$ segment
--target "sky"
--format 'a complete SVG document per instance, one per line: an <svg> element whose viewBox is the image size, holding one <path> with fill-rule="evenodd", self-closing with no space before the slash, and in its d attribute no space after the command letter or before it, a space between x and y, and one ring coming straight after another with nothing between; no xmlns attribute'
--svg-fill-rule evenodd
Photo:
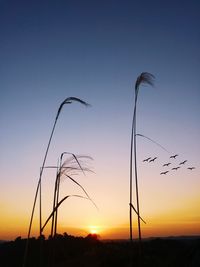
<svg viewBox="0 0 200 267"><path fill-rule="evenodd" d="M47 159L46 165L57 165L58 159L63 151L68 151L78 155L88 155L94 158L86 163L95 172L90 172L85 176L81 174L75 177L85 188L98 207L98 211L90 201L74 197L66 200L59 209L58 232L84 236L95 231L104 239L129 238L129 171L130 139L134 100L134 84L140 72L151 72L155 77L155 83L153 87L146 85L141 87L139 92L137 114L137 133L147 136L162 145L166 150L145 138L137 135L137 153L140 202L140 211L147 224L142 224L142 236L200 235L200 196L199 157L200 145L199 141L200 131L199 117L200 113L200 72L200 25L199 18L200 4L198 0L184 1L173 0L165 1L92 0L58 1L31 0L27 1L0 0L0 148L0 239L13 239L18 236L26 237L36 188L44 155L57 110L64 99L71 96L77 97L91 104L89 108L76 103L64 106L60 114ZM43 223L51 211L55 174L55 170L44 170L42 181L42 191ZM60 198L70 194L84 195L80 188L67 179L62 179ZM31 235L39 236L39 213L37 204ZM137 239L137 217L133 215L133 237ZM178 171L170 170L184 160L188 160ZM156 162L147 163L142 160L148 157L157 157ZM177 159L168 159L172 154L178 154ZM133 188L133 201L136 206L135 190ZM168 168L161 165L168 162L172 162ZM159 174L166 170L170 171L165 175ZM50 227L43 233L48 236ZM195 166L192 172L186 168Z"/></svg>

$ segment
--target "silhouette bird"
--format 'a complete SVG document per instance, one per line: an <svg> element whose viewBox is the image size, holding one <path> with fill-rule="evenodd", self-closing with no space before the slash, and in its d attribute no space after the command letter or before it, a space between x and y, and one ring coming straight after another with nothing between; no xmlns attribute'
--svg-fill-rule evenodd
<svg viewBox="0 0 200 267"><path fill-rule="evenodd" d="M187 169L191 170L195 169L195 167L188 167Z"/></svg>
<svg viewBox="0 0 200 267"><path fill-rule="evenodd" d="M166 172L161 172L160 175L165 175L170 171L164 171Z"/></svg>
<svg viewBox="0 0 200 267"><path fill-rule="evenodd" d="M143 162L147 162L152 158L150 157L149 157L145 159L144 158Z"/></svg>
<svg viewBox="0 0 200 267"><path fill-rule="evenodd" d="M177 159L175 158L179 155L177 154L173 155L169 157L172 158Z"/></svg>
<svg viewBox="0 0 200 267"><path fill-rule="evenodd" d="M173 170L177 170L181 167L175 167L173 168L171 169Z"/></svg>
<svg viewBox="0 0 200 267"><path fill-rule="evenodd" d="M166 166L168 166L172 163L167 163L163 165L163 167Z"/></svg>
<svg viewBox="0 0 200 267"><path fill-rule="evenodd" d="M187 161L188 160L184 160L184 161L179 163L179 165L184 165Z"/></svg>
<svg viewBox="0 0 200 267"><path fill-rule="evenodd" d="M154 159L149 160L149 162L153 162L158 158L156 157L152 158Z"/></svg>

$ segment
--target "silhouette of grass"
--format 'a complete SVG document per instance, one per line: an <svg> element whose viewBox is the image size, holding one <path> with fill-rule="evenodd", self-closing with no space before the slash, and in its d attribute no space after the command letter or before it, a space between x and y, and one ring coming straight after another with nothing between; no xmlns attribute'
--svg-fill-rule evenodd
<svg viewBox="0 0 200 267"><path fill-rule="evenodd" d="M79 157L72 153L67 152L63 152L61 155L60 160L60 165L61 165L58 173L56 177L54 194L53 211L56 205L57 206L58 205L59 197L60 181L61 177L65 176L66 177L72 181L81 188L86 195L88 199L90 199L95 206L97 208L96 204L94 202L90 197L86 191L81 184L76 181L76 180L72 178L72 174L73 175L77 174L70 171L78 171L76 172L82 171L82 172L85 176L85 171L90 171L88 168L82 167L78 159ZM55 216L55 224L54 221L54 212L52 218L52 222L51 237L53 233L53 227L54 229L54 236L56 235L57 227L57 221L58 213L58 209L56 209ZM73 156L65 160L63 164L62 162L62 159L64 154L70 154ZM93 159L90 157L81 155L80 158L91 159ZM74 166L73 162L75 159L75 166Z"/></svg>
<svg viewBox="0 0 200 267"><path fill-rule="evenodd" d="M80 171L85 175L85 172L93 172L92 170L86 167L82 167L82 164L80 164L79 158L84 159L88 159L93 160L93 158L87 155L76 155L72 153L68 152L63 152L60 157L60 167L54 166L47 166L43 168L50 168L57 169L57 171L54 189L53 206L53 211L58 204L60 182L61 178L67 177L69 179L74 183L80 187L86 196L93 204L96 208L98 211L98 207L81 184L76 181L76 180L72 178L73 175L77 175ZM56 209L52 214L52 218L51 237L53 236L53 232L54 232L54 236L56 235L57 223L58 209ZM62 159L64 154L70 155L72 156L66 159L65 159L64 163L62 163Z"/></svg>
<svg viewBox="0 0 200 267"><path fill-rule="evenodd" d="M131 139L130 156L130 205L129 213L130 217L130 240L132 241L132 191L132 182L133 154L133 143L134 145L134 160L135 174L136 194L137 213L138 221L138 229L139 239L141 242L141 235L140 218L139 199L138 185L137 168L137 158L136 139L136 121L137 101L138 97L139 89L142 84L147 84L153 86L155 77L150 73L146 72L142 72L137 78L135 85L135 90L134 109L132 121Z"/></svg>
<svg viewBox="0 0 200 267"><path fill-rule="evenodd" d="M60 181L61 176L67 169L69 172L69 169L62 168L65 166L65 161L62 165L62 159L65 154L72 155L72 158L70 158L70 162L73 159L75 159L77 164L78 164L79 168L83 171L81 166L80 165L79 161L78 161L76 156L72 153L67 152L63 152L60 157L60 166L58 172L56 176L55 186L54 193L53 209L53 211L56 205L57 207L59 199ZM51 237L54 229L54 235L56 235L57 227L57 221L58 211L56 208L55 219L55 224L54 221L54 214L53 212L52 220Z"/></svg>
<svg viewBox="0 0 200 267"><path fill-rule="evenodd" d="M42 219L42 210L41 191L41 182L43 171L48 153L51 142L55 129L57 122L58 119L62 109L65 104L70 104L73 102L77 102L87 107L87 106L91 106L88 103L76 97L68 97L61 103L58 109L55 120L53 126L50 136L47 146L43 161L42 166L41 168L38 182L34 199L29 226L28 232L27 243L25 250L24 256L24 260L23 267L25 267L28 248L28 239L29 241L31 231L33 218L35 209L38 192L40 189L40 206L39 204L40 210L40 233L41 235Z"/></svg>

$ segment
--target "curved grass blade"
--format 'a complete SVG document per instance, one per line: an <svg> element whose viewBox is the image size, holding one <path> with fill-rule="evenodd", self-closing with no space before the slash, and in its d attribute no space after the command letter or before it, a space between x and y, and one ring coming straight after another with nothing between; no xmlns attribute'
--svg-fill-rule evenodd
<svg viewBox="0 0 200 267"><path fill-rule="evenodd" d="M66 196L59 202L58 203L54 208L52 212L47 219L45 223L41 229L43 233L43 231L44 229L47 224L53 215L59 207L67 198L72 197L77 197L90 200L91 199L89 199L86 197L85 197L78 195L68 195Z"/></svg>
<svg viewBox="0 0 200 267"><path fill-rule="evenodd" d="M98 210L99 210L97 206L93 200L91 198L86 191L83 186L70 176L68 175L65 176L67 177L81 188L89 200L91 200L91 201L96 208Z"/></svg>
<svg viewBox="0 0 200 267"><path fill-rule="evenodd" d="M164 147L154 140L144 135L140 134L136 134L136 136L139 136L145 138L149 140L160 147L164 150L169 153L172 153L170 152Z"/></svg>

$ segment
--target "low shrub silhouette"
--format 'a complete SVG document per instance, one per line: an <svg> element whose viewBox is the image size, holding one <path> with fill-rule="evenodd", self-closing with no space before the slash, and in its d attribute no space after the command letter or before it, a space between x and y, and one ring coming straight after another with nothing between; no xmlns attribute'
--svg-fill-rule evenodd
<svg viewBox="0 0 200 267"><path fill-rule="evenodd" d="M138 241L134 241L132 244L127 241L100 241L98 235L94 234L90 234L85 237L75 237L66 233L62 234L64 235L58 234L53 238L50 237L47 239L43 236L39 238L30 238L30 247L27 259L26 267L36 267L40 266L45 267L62 267L66 266L73 267L113 267L128 267L132 266L149 267L163 267L167 266L186 267L195 267L200 266L200 238L160 238L144 240L142 244L142 257L139 259L139 250ZM17 237L15 241L5 242L0 244L0 266L11 267L22 267L26 239L22 239L21 237Z"/></svg>

